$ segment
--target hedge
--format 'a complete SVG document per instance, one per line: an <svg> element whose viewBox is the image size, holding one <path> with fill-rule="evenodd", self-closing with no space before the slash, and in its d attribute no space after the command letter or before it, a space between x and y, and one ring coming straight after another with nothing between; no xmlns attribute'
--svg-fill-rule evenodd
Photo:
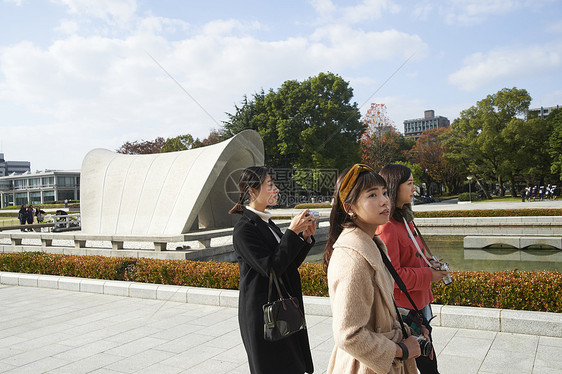
<svg viewBox="0 0 562 374"><path fill-rule="evenodd" d="M458 195L458 201L475 201L484 200L476 193L462 193Z"/></svg>
<svg viewBox="0 0 562 374"><path fill-rule="evenodd" d="M528 208L530 209L486 209L464 210L454 210L432 211L415 211L414 214L416 218L428 218L461 217L496 217L519 216L562 216L562 209Z"/></svg>
<svg viewBox="0 0 562 374"><path fill-rule="evenodd" d="M18 253L0 253L0 271L80 277L113 280L118 280L226 289L239 289L239 273L237 264L231 263L188 261L184 260L168 260L124 258L96 256L62 255L39 252L22 252ZM443 304L507 309L562 312L562 273L555 271L541 272L508 271L496 272L452 271L454 282L447 287L441 283L433 284L432 288L436 303ZM304 263L299 269L302 280L303 294L313 296L328 296L326 276L320 264Z"/></svg>

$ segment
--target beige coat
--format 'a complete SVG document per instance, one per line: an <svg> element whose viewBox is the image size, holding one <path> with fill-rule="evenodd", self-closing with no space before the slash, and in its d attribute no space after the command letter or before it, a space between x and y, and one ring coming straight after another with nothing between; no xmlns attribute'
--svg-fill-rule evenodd
<svg viewBox="0 0 562 374"><path fill-rule="evenodd" d="M328 373L344 374L351 373L417 373L415 359L409 359L404 362L395 358L396 343L401 341L403 334L397 319L392 297L394 288L394 280L383 263L379 250L371 238L361 229L344 229L334 245L334 249L328 268L328 282L333 321L333 330L335 346L329 362ZM386 246L379 237L374 238L386 254Z"/></svg>

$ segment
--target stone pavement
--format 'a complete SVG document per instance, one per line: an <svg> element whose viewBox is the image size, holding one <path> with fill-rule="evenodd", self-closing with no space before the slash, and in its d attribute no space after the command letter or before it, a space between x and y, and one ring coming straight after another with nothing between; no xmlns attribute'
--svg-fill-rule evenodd
<svg viewBox="0 0 562 374"><path fill-rule="evenodd" d="M239 334L236 308L92 293L57 289L0 284L0 373L9 373L240 373L248 373L246 354ZM562 373L562 338L443 327L435 327L434 337L441 373ZM307 315L313 357L317 374L325 372L333 345L330 316Z"/></svg>

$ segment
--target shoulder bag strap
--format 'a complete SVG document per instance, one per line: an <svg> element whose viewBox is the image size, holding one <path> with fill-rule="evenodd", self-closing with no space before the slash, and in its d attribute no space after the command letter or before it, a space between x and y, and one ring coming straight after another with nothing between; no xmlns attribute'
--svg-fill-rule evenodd
<svg viewBox="0 0 562 374"><path fill-rule="evenodd" d="M375 241L375 243L381 254L382 259L385 265L393 277L395 281L400 289L407 297L414 309L419 313L419 310L412 299L408 292L406 287L399 275L394 268L386 254L378 245Z"/></svg>
<svg viewBox="0 0 562 374"><path fill-rule="evenodd" d="M288 295L289 298L293 298L292 297L287 290L281 278L278 278L273 268L271 268L270 272L269 283L268 298L268 302L272 302L272 284L274 281L278 292L279 298L284 298L284 294ZM284 293L282 291L283 289Z"/></svg>
<svg viewBox="0 0 562 374"><path fill-rule="evenodd" d="M397 319L401 327L403 334L403 339L405 339L409 336L407 333L402 320L401 315L395 302L394 297L393 298L392 296L393 304L395 308ZM379 250L381 254L383 261L388 269L392 268L395 271L386 255L378 245L375 241L375 244ZM391 273L393 276L394 279L394 274ZM400 279L399 276L398 279Z"/></svg>

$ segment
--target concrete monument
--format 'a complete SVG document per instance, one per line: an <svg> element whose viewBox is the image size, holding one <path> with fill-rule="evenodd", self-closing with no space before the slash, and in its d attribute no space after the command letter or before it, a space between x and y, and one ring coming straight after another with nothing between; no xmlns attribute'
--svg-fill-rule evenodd
<svg viewBox="0 0 562 374"><path fill-rule="evenodd" d="M232 226L237 217L229 216L228 211L238 199L237 182L242 169L256 165L264 165L264 149L262 140L258 133L252 130L246 130L221 143L205 147L178 152L144 155L124 155L101 149L93 149L84 157L81 173L81 210L82 232L89 234L116 235L177 235L200 229L209 229Z"/></svg>

